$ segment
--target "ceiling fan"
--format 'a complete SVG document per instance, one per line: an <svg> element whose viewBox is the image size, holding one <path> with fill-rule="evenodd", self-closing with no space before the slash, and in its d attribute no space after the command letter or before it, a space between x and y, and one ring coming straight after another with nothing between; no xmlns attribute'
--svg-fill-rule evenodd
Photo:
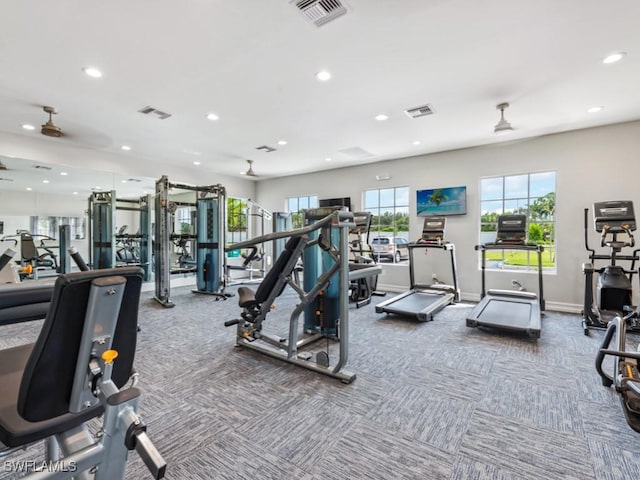
<svg viewBox="0 0 640 480"><path fill-rule="evenodd" d="M44 135L58 138L64 135L60 127L54 124L52 120L52 115L57 113L56 108L48 106L44 106L43 109L45 112L49 114L49 120L45 124L41 126L41 133Z"/></svg>
<svg viewBox="0 0 640 480"><path fill-rule="evenodd" d="M253 171L252 165L254 161L252 160L246 160L249 165L248 169L246 172L242 173L247 176L255 177L259 176Z"/></svg>

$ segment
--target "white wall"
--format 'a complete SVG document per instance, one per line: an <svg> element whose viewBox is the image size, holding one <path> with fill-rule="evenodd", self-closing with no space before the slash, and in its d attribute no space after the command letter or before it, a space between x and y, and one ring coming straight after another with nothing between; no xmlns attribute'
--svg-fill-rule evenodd
<svg viewBox="0 0 640 480"><path fill-rule="evenodd" d="M480 291L480 274L474 245L478 243L480 214L479 197L479 178L484 177L552 170L557 172L556 201L557 233L557 275L545 275L545 296L551 308L579 310L583 301L584 283L580 266L586 259L583 231L583 210L597 201L620 199L629 199L640 205L637 183L640 179L640 121L632 122L468 149L439 153L302 175L259 181L256 199L267 209L278 211L283 208L285 198L306 195L317 195L321 198L351 196L354 210L362 207L362 192L367 189L410 186L410 238L418 238L423 222L415 215L416 189L467 185L468 215L448 217L446 239L456 244L459 278L464 299L478 300ZM531 291L536 291L536 274L493 272L486 276L490 286L497 288L510 288L511 279L518 279ZM399 265L384 265L385 272L379 281L383 286L401 288L408 286L408 267ZM388 173L393 178L382 182L375 181L375 174ZM592 244L596 242L595 233L591 232Z"/></svg>

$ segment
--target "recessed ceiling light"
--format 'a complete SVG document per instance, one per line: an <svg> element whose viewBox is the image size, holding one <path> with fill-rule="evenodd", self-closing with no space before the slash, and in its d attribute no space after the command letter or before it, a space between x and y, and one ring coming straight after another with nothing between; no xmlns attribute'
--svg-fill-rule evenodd
<svg viewBox="0 0 640 480"><path fill-rule="evenodd" d="M35 127L32 125L28 124L25 124L21 125L23 129L28 130L35 130Z"/></svg>
<svg viewBox="0 0 640 480"><path fill-rule="evenodd" d="M62 176L66 176L69 174L66 172L60 172L60 175Z"/></svg>
<svg viewBox="0 0 640 480"><path fill-rule="evenodd" d="M96 190L100 190L103 188L100 186L95 186L94 189Z"/></svg>
<svg viewBox="0 0 640 480"><path fill-rule="evenodd" d="M280 145L287 145L288 142L284 140L279 140L277 143Z"/></svg>
<svg viewBox="0 0 640 480"><path fill-rule="evenodd" d="M217 114L213 113L208 113L206 117L207 119L212 121L219 120L219 116Z"/></svg>
<svg viewBox="0 0 640 480"><path fill-rule="evenodd" d="M93 78L99 78L103 75L101 71L94 67L87 67L82 69L85 74Z"/></svg>
<svg viewBox="0 0 640 480"><path fill-rule="evenodd" d="M417 141L417 140L413 142L413 145L420 145L421 143L421 141Z"/></svg>
<svg viewBox="0 0 640 480"><path fill-rule="evenodd" d="M389 117L387 115L383 114L379 114L375 116L375 119L379 121L384 121L388 119Z"/></svg>
<svg viewBox="0 0 640 480"><path fill-rule="evenodd" d="M75 191L71 193L74 195L78 195L78 193L79 192Z"/></svg>
<svg viewBox="0 0 640 480"><path fill-rule="evenodd" d="M43 180L42 179L42 183L47 184L49 183L49 180L45 180L47 179Z"/></svg>
<svg viewBox="0 0 640 480"><path fill-rule="evenodd" d="M326 71L323 70L316 73L316 76L317 80L322 81L328 81L332 76L330 72Z"/></svg>
<svg viewBox="0 0 640 480"><path fill-rule="evenodd" d="M244 171L242 171L238 173L241 173L239 174L246 175L246 172Z"/></svg>
<svg viewBox="0 0 640 480"><path fill-rule="evenodd" d="M202 163L198 161L194 161L193 164L197 166L201 164Z"/></svg>
<svg viewBox="0 0 640 480"><path fill-rule="evenodd" d="M602 106L593 106L586 111L589 113L595 113L599 112L604 109L603 108Z"/></svg>
<svg viewBox="0 0 640 480"><path fill-rule="evenodd" d="M27 192L28 191L32 191L33 189L30 187L26 187Z"/></svg>
<svg viewBox="0 0 640 480"><path fill-rule="evenodd" d="M603 63L606 64L610 64L615 63L621 60L626 54L626 52L616 52L607 56L603 59Z"/></svg>
<svg viewBox="0 0 640 480"><path fill-rule="evenodd" d="M123 180L121 180L121 184L122 182L123 184L128 182L127 181L126 179Z"/></svg>
<svg viewBox="0 0 640 480"><path fill-rule="evenodd" d="M327 158L326 156L325 161L328 162L332 161L332 158L328 157Z"/></svg>
<svg viewBox="0 0 640 480"><path fill-rule="evenodd" d="M129 151L131 150L131 147L127 145L122 145L121 148L122 150Z"/></svg>

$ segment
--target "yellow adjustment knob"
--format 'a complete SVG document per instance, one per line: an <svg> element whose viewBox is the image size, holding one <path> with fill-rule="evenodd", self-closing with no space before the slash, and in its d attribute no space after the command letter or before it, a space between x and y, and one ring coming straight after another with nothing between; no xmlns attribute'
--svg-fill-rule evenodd
<svg viewBox="0 0 640 480"><path fill-rule="evenodd" d="M115 350L108 350L102 353L102 358L105 362L106 364L110 364L117 358L118 354L119 353Z"/></svg>

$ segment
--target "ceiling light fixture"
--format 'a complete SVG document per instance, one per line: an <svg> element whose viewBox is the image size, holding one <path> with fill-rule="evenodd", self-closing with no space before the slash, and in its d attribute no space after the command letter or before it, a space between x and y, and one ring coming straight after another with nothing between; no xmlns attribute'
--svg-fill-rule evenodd
<svg viewBox="0 0 640 480"><path fill-rule="evenodd" d="M413 142L413 145L420 145L421 143L421 141L417 141L417 140Z"/></svg>
<svg viewBox="0 0 640 480"><path fill-rule="evenodd" d="M388 115L384 114L379 114L375 116L375 119L378 121L384 121L388 119L389 118Z"/></svg>
<svg viewBox="0 0 640 480"><path fill-rule="evenodd" d="M198 166L199 165L202 163L199 161L194 161L193 164L194 165Z"/></svg>
<svg viewBox="0 0 640 480"><path fill-rule="evenodd" d="M602 111L604 107L600 106L593 106L586 111L589 113L596 113Z"/></svg>
<svg viewBox="0 0 640 480"><path fill-rule="evenodd" d="M26 187L27 192L28 191L32 191L33 189L30 187Z"/></svg>
<svg viewBox="0 0 640 480"><path fill-rule="evenodd" d="M88 76L94 78L99 78L103 76L102 72L98 69L94 67L87 67L82 69L83 72Z"/></svg>
<svg viewBox="0 0 640 480"><path fill-rule="evenodd" d="M284 140L281 140L277 141L278 145L287 145L288 142Z"/></svg>
<svg viewBox="0 0 640 480"><path fill-rule="evenodd" d="M26 130L33 131L31 130L35 130L35 127L32 125L28 124L25 124L21 125L21 127Z"/></svg>
<svg viewBox="0 0 640 480"><path fill-rule="evenodd" d="M320 81L326 81L330 80L332 76L330 72L324 70L316 73L316 79Z"/></svg>
<svg viewBox="0 0 640 480"><path fill-rule="evenodd" d="M208 113L206 117L208 120L213 121L219 120L219 116L217 114L213 113Z"/></svg>
<svg viewBox="0 0 640 480"><path fill-rule="evenodd" d="M60 175L62 176L66 176L69 174L66 172L60 172Z"/></svg>
<svg viewBox="0 0 640 480"><path fill-rule="evenodd" d="M49 180L45 180L47 179L43 180L42 179L42 183L47 184L49 183Z"/></svg>
<svg viewBox="0 0 640 480"><path fill-rule="evenodd" d="M78 195L78 193L79 192L75 191L71 193L74 195Z"/></svg>
<svg viewBox="0 0 640 480"><path fill-rule="evenodd" d="M131 149L131 147L127 145L123 145L122 144L121 149L125 151L130 151Z"/></svg>
<svg viewBox="0 0 640 480"><path fill-rule="evenodd" d="M499 122L495 125L494 129L494 133L499 134L503 134L512 132L514 130L510 123L504 119L504 110L509 107L509 103L501 103L496 106L496 109L499 109L501 112L501 117Z"/></svg>
<svg viewBox="0 0 640 480"><path fill-rule="evenodd" d="M610 64L615 63L621 60L626 54L626 52L615 52L605 57L602 61L605 64Z"/></svg>
<svg viewBox="0 0 640 480"><path fill-rule="evenodd" d="M331 162L332 160L332 158L328 157L326 157L325 160L327 162Z"/></svg>

